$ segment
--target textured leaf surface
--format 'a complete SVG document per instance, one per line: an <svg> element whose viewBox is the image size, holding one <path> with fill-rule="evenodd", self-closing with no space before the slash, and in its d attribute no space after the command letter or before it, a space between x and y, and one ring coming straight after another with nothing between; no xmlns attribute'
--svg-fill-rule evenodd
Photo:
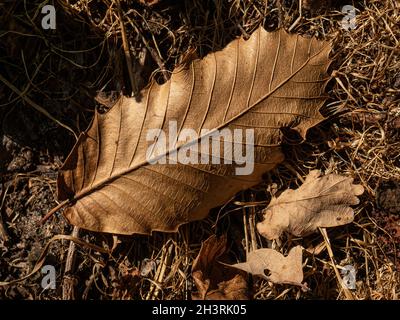
<svg viewBox="0 0 400 320"><path fill-rule="evenodd" d="M282 31L270 33L261 28L252 34L249 40L238 39L232 42L223 50L210 54L201 60L195 60L174 71L170 80L162 85L152 82L141 94L141 100L123 97L105 114L96 113L91 125L80 137L59 173L58 182L58 199L69 202L64 214L71 223L88 230L124 234L148 234L155 230L162 231L175 231L183 223L204 218L212 208L224 203L239 191L250 187L261 181L262 174L271 169L284 159L280 148L282 127L291 127L304 136L309 128L323 120L319 110L325 100L324 91L328 76L330 44L311 38L305 38ZM161 129L172 142L166 153L168 161L173 160L175 151L197 143L206 137L200 135L202 129L217 130L251 129L254 128L254 170L251 175L241 176L236 175L237 164L228 164L222 147L220 157L225 164L150 164L160 156L150 147L155 142L147 141L146 136L150 129ZM177 137L167 136L170 120L176 121L178 135L184 129L193 129L200 137L189 141L178 141ZM198 152L205 156L209 153L199 147Z"/></svg>
<svg viewBox="0 0 400 320"><path fill-rule="evenodd" d="M359 203L358 195L362 194L364 190L361 185L354 185L352 178L334 174L330 174L320 177L321 173L318 169L310 172L302 186L295 190L289 189L285 191L277 198L273 198L265 211L264 220L256 226L258 231L265 237L271 240L276 239L285 231L300 237L305 236L315 231L320 227L333 227L351 223L354 218L354 212L350 205L355 205Z"/></svg>
<svg viewBox="0 0 400 320"><path fill-rule="evenodd" d="M252 275L261 277L277 284L291 284L301 286L303 287L302 283L303 279L302 260L302 246L296 246L289 251L289 253L286 257L277 251L267 248L263 249L259 249L249 253L246 263L239 263L231 266L234 267L252 274ZM266 271L269 275L267 276Z"/></svg>

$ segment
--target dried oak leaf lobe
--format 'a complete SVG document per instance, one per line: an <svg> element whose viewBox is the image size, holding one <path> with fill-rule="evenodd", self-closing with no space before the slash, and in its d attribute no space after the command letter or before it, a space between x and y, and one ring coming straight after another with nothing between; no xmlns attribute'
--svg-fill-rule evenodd
<svg viewBox="0 0 400 320"><path fill-rule="evenodd" d="M279 252L268 248L260 249L250 252L246 262L232 265L232 267L245 271L255 276L258 276L277 284L290 284L305 287L302 283L303 279L302 258L302 246L296 246L290 250L286 257ZM270 275L266 276L266 271Z"/></svg>
<svg viewBox="0 0 400 320"><path fill-rule="evenodd" d="M351 223L354 218L354 212L350 205L355 205L359 203L358 196L362 194L364 190L362 186L353 184L353 178L332 174L321 176L320 170L314 170L310 172L302 186L295 190L290 189L286 190L277 198L273 198L265 211L264 220L257 225L258 231L265 237L271 240L279 238L283 232L288 232L296 236L302 237L312 233L320 227L333 227Z"/></svg>
<svg viewBox="0 0 400 320"><path fill-rule="evenodd" d="M192 294L192 298L198 300L245 300L249 299L248 286L245 273L236 269L236 270L218 262L227 262L224 255L226 250L227 242L226 236L217 237L213 235L203 242L200 251L193 264L192 271L192 277L199 292Z"/></svg>
<svg viewBox="0 0 400 320"><path fill-rule="evenodd" d="M238 39L231 42L225 49L208 55L201 60L195 60L175 70L169 81L162 85L152 82L142 93L141 101L123 97L105 114L96 113L91 125L79 138L59 173L58 182L58 199L69 203L63 215L73 224L88 230L121 234L149 234L153 231L175 232L181 224L204 218L211 209L227 201L239 191L250 187L261 181L262 174L276 166L284 157L280 148L282 127L291 127L304 136L309 128L323 120L319 110L325 101L324 90L329 77L327 71L329 64L330 43L288 34L284 31L269 33L259 27L248 40ZM214 133L227 128L230 132L236 129L254 129L254 169L250 175L236 176L237 163L229 163L229 149L221 147L218 164L175 163L176 152L186 151L190 145L194 154L196 146L211 136L202 134L202 129L207 129ZM150 129L161 130L169 144L166 154L167 164L153 163L162 158L157 148L152 148L156 143L146 139ZM185 128L199 134L196 138L188 141L177 139ZM198 156L215 155L214 151L197 147ZM169 134L172 121L176 121L177 135ZM240 146L246 148L244 139Z"/></svg>

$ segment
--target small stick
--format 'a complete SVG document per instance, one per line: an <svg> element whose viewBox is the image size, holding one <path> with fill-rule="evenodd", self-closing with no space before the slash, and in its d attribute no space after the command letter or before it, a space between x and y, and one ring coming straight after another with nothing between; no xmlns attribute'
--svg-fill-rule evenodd
<svg viewBox="0 0 400 320"><path fill-rule="evenodd" d="M152 57L159 67L162 75L165 82L167 82L169 77L168 78L168 73L165 69L165 68L164 64L159 56L155 50L149 44L143 35L142 36L142 40L145 45L147 49L150 53L151 57Z"/></svg>
<svg viewBox="0 0 400 320"><path fill-rule="evenodd" d="M344 286L343 281L337 268L334 260L334 256L330 243L327 233L325 228L319 228L320 231L324 239L329 256L335 273L337 279L339 284L345 293L346 299L350 300L354 300L354 297L352 293L349 289Z"/></svg>
<svg viewBox="0 0 400 320"><path fill-rule="evenodd" d="M159 266L157 268L154 279L156 281L158 280L162 267L162 263L164 260L166 252L165 247L163 247L161 255L160 262ZM150 288L146 297L146 300L152 299L153 291L155 287L154 283L151 283Z"/></svg>
<svg viewBox="0 0 400 320"><path fill-rule="evenodd" d="M303 178L295 169L291 164L286 161L284 161L283 164L291 173L295 174L298 179L303 183L305 182L305 178L304 180Z"/></svg>
<svg viewBox="0 0 400 320"><path fill-rule="evenodd" d="M64 273L62 289L62 296L63 300L75 300L74 285L74 280L71 274L73 272L75 260L75 251L76 245L74 241L71 241L69 245L67 256ZM79 227L74 226L71 236L75 238L79 238Z"/></svg>
<svg viewBox="0 0 400 320"><path fill-rule="evenodd" d="M290 32L294 29L301 20L302 18L302 0L299 0L299 15L297 19L295 21L290 27L288 30Z"/></svg>
<svg viewBox="0 0 400 320"><path fill-rule="evenodd" d="M184 238L184 242L185 246L184 245L185 251L185 267L186 269L189 264L189 239L189 227L187 224L184 229L185 234ZM187 278L186 276L185 285L185 299L188 300L189 286L188 276Z"/></svg>
<svg viewBox="0 0 400 320"><path fill-rule="evenodd" d="M278 14L279 20L278 25L278 29L282 26L283 22L283 18L282 5L282 0L277 0Z"/></svg>
<svg viewBox="0 0 400 320"><path fill-rule="evenodd" d="M135 83L135 78L133 74L132 61L129 45L127 38L125 26L124 24L122 11L119 0L116 0L117 5L118 9L118 13L120 22L121 32L123 45L129 76L130 81L132 89L133 95L134 97L138 92L138 86L136 82Z"/></svg>
<svg viewBox="0 0 400 320"><path fill-rule="evenodd" d="M159 276L157 280L157 283L162 284L167 267L169 267L171 264L172 251L173 247L173 243L170 242L167 247L166 250L166 255L164 261L161 262L162 264L161 270ZM153 294L153 299L156 299L158 295L160 288L161 287L157 286Z"/></svg>
<svg viewBox="0 0 400 320"><path fill-rule="evenodd" d="M255 207L253 206L251 207L250 208L250 212L249 221L250 229L251 243L252 251L256 251L257 249L257 245L255 229ZM254 196L254 194L251 194L251 200L252 202L255 201Z"/></svg>
<svg viewBox="0 0 400 320"><path fill-rule="evenodd" d="M248 226L247 219L246 208L244 207L242 208L243 216L244 236L245 238L245 246L246 260L247 260L249 252L249 248L248 233ZM243 194L242 192L242 198L243 204L245 201L244 192Z"/></svg>
<svg viewBox="0 0 400 320"><path fill-rule="evenodd" d="M165 82L167 82L169 78L168 73L165 69L164 63L158 53L158 50L153 49L150 45L137 26L132 20L128 18L129 23L135 28L136 32L140 35L145 46L147 50L150 54L153 59L159 67L162 75Z"/></svg>
<svg viewBox="0 0 400 320"><path fill-rule="evenodd" d="M1 202L0 203L0 238L5 242L9 241L9 237L4 223L2 218L2 214L5 196L6 196L6 189L4 186L4 184L2 184L2 191L0 197Z"/></svg>
<svg viewBox="0 0 400 320"><path fill-rule="evenodd" d="M8 242L9 238L9 237L4 224L2 218L0 214L0 237L4 242Z"/></svg>
<svg viewBox="0 0 400 320"><path fill-rule="evenodd" d="M68 204L70 200L67 199L60 203L46 214L41 220L40 222L43 223L49 219L53 214L64 207Z"/></svg>

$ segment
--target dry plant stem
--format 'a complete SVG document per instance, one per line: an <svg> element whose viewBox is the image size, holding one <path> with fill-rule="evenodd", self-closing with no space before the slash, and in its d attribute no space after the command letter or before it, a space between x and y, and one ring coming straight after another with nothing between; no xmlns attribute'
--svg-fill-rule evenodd
<svg viewBox="0 0 400 320"><path fill-rule="evenodd" d="M371 288L370 283L369 271L368 262L368 253L364 244L363 248L365 265L366 275L367 275L366 277L367 287L370 288ZM363 239L364 241L367 245L368 246L370 245L370 241L367 241L370 239L367 239L367 234L365 230L364 229L363 235ZM377 279L379 279L379 275L377 273Z"/></svg>
<svg viewBox="0 0 400 320"><path fill-rule="evenodd" d="M91 276L90 276L88 281L86 282L86 286L82 295L82 300L86 300L88 299L88 295L91 288L93 284L96 277L96 275L92 272Z"/></svg>
<svg viewBox="0 0 400 320"><path fill-rule="evenodd" d="M278 25L278 29L282 26L283 22L283 15L282 4L282 0L277 0L277 4L279 19Z"/></svg>
<svg viewBox="0 0 400 320"><path fill-rule="evenodd" d="M250 214L249 221L250 229L251 243L252 251L258 250L257 249L257 243L255 229L255 208L256 207L252 206L250 208ZM253 202L255 201L254 196L254 194L251 194L251 201Z"/></svg>
<svg viewBox="0 0 400 320"><path fill-rule="evenodd" d="M164 64L159 56L152 47L148 44L147 40L143 37L142 33L140 33L142 36L142 40L146 47L157 64L158 65L163 76L163 78L165 82L168 81L169 77L168 78L168 73L169 72L165 71L165 67Z"/></svg>
<svg viewBox="0 0 400 320"><path fill-rule="evenodd" d="M0 238L5 242L7 242L9 238L4 224L2 218L0 214Z"/></svg>
<svg viewBox="0 0 400 320"><path fill-rule="evenodd" d="M165 270L163 271L167 254L168 247L169 245L169 240L163 247L160 260L160 263L156 271L156 273L154 277L154 280L151 285L148 293L145 300L154 299L155 293L154 295L154 290L159 287L155 284L160 284L159 279L162 279L163 277L162 273L166 271Z"/></svg>
<svg viewBox="0 0 400 320"><path fill-rule="evenodd" d="M74 270L75 256L75 250L76 246L75 242L71 241L68 250L63 279L62 296L63 300L75 300L74 284L74 278L71 276ZM79 227L74 226L71 236L75 238L79 238Z"/></svg>
<svg viewBox="0 0 400 320"><path fill-rule="evenodd" d="M285 161L282 164L291 172L303 183L305 182L305 180L301 175L289 162Z"/></svg>
<svg viewBox="0 0 400 320"><path fill-rule="evenodd" d="M187 269L189 265L189 244L190 240L189 235L189 226L186 226L184 230L185 230L185 252L185 268ZM186 275L185 284L185 299L188 300L189 298L189 283L188 278Z"/></svg>
<svg viewBox="0 0 400 320"><path fill-rule="evenodd" d="M2 215L4 202L5 197L7 192L6 193L6 188L3 184L2 187L2 191L0 197L0 239L1 239L5 242L7 242L9 238L6 227L3 221Z"/></svg>
<svg viewBox="0 0 400 320"><path fill-rule="evenodd" d="M288 30L289 30L290 33L300 22L302 18L302 0L299 0L299 15L298 17L293 24L292 24Z"/></svg>
<svg viewBox="0 0 400 320"><path fill-rule="evenodd" d="M243 216L243 220L244 234L245 246L246 260L247 260L249 252L249 248L248 231L248 224L247 219L246 208L244 207L242 208ZM244 193L242 196L242 201L245 202Z"/></svg>
<svg viewBox="0 0 400 320"><path fill-rule="evenodd" d="M133 72L132 65L133 65L130 51L125 28L123 17L123 13L121 9L120 2L119 0L116 0L118 11L120 25L124 51L130 80L133 96L137 96L136 95L139 91L138 85L135 79Z"/></svg>
<svg viewBox="0 0 400 320"><path fill-rule="evenodd" d="M51 115L42 107L33 101L17 88L0 74L0 81L2 82L13 91L22 99L39 112L48 118L69 131L74 135L75 139L79 139L73 129L62 123Z"/></svg>
<svg viewBox="0 0 400 320"><path fill-rule="evenodd" d="M359 103L357 101L351 94L343 83L338 76L339 73L332 72L334 73L332 74L335 79L340 86L346 93L354 102L355 104Z"/></svg>
<svg viewBox="0 0 400 320"><path fill-rule="evenodd" d="M42 223L46 222L49 218L59 210L66 206L69 202L69 200L66 200L60 203L46 214L41 220L41 224Z"/></svg>
<svg viewBox="0 0 400 320"><path fill-rule="evenodd" d="M343 281L337 268L335 263L334 256L328 236L325 228L319 228L320 231L324 239L329 256L338 282L338 284L343 290L347 300L353 300L355 299L353 295L349 289L344 286Z"/></svg>
<svg viewBox="0 0 400 320"><path fill-rule="evenodd" d="M166 252L165 258L164 259L161 264L161 270L158 279L155 281L161 285L163 281L165 273L167 269L167 267L170 267L172 260L172 253L173 247L174 247L172 242L168 242L168 243L165 250ZM158 296L160 288L158 285L155 289L152 300L153 299L156 299Z"/></svg>
<svg viewBox="0 0 400 320"><path fill-rule="evenodd" d="M165 69L165 68L164 64L157 51L150 46L147 40L134 22L128 18L128 20L131 25L141 37L144 44L146 48L155 62L156 62L162 74L163 78L165 82L169 79L168 73Z"/></svg>
<svg viewBox="0 0 400 320"><path fill-rule="evenodd" d="M146 298L146 300L150 300L152 298L153 294L153 292L156 286L154 283L155 280L156 282L158 278L161 271L161 267L162 263L161 262L157 268L154 278L154 281L152 281L147 295ZM161 255L160 262L164 261L165 253L165 248L163 248Z"/></svg>

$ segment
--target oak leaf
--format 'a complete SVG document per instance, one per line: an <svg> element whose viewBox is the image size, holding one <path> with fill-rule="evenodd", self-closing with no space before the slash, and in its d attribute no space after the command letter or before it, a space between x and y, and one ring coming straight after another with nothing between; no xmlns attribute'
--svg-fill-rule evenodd
<svg viewBox="0 0 400 320"><path fill-rule="evenodd" d="M362 186L353 184L352 178L334 174L330 174L322 176L320 170L312 170L306 178L305 183L295 190L290 189L286 190L277 198L273 198L264 213L264 220L257 225L258 231L265 237L271 240L279 238L283 232L288 232L296 236L301 237L311 234L320 227L333 227L351 223L354 218L354 212L350 205L355 205L359 203L358 196L362 194L364 190Z"/></svg>
<svg viewBox="0 0 400 320"><path fill-rule="evenodd" d="M290 250L286 257L279 252L268 248L260 249L250 252L246 262L232 265L232 267L245 271L255 276L258 276L277 284L290 284L300 286L305 289L307 287L302 283L303 279L302 258L302 246L296 246Z"/></svg>
<svg viewBox="0 0 400 320"><path fill-rule="evenodd" d="M287 127L297 130L304 138L308 129L324 119L319 110L325 101L324 90L329 77L327 73L331 43L289 34L282 30L271 34L259 27L248 40L238 39L231 42L225 49L208 55L201 60L195 60L176 69L172 74L171 79L162 85L152 82L141 93L141 99L123 97L105 114L96 113L90 126L80 137L59 172L57 183L59 199L62 203L54 211L65 205L64 215L73 224L88 230L121 234L149 234L153 231L174 232L181 224L205 218L210 209L220 205L232 198L239 191L254 186L262 180L262 174L272 169L284 159L280 146L282 139L281 129ZM202 149L202 142L214 138L213 134L225 129L232 133L235 129L244 131L253 130L254 142L233 140L221 146L219 154L210 147ZM237 146L240 151L254 148L254 159L246 159L245 164L232 160L233 154L230 149ZM244 166L253 167L247 175L236 175ZM181 139L182 132L194 132L198 136ZM147 135L155 130L158 134L150 142ZM163 141L169 142L165 151L159 153ZM185 164L176 161L177 155L189 161ZM172 134L169 129L175 123L176 132ZM212 158L202 164L202 158Z"/></svg>

